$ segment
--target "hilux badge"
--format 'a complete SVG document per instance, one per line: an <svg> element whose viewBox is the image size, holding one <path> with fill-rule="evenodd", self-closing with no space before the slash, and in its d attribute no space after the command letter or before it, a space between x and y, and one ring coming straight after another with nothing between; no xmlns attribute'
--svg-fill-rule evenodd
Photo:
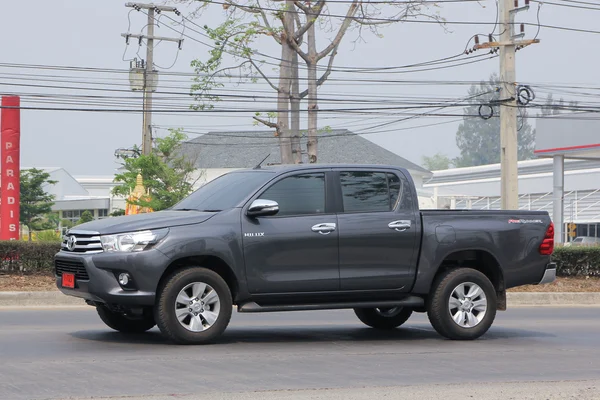
<svg viewBox="0 0 600 400"><path fill-rule="evenodd" d="M263 232L257 232L253 233L244 233L244 237L262 237L266 234Z"/></svg>

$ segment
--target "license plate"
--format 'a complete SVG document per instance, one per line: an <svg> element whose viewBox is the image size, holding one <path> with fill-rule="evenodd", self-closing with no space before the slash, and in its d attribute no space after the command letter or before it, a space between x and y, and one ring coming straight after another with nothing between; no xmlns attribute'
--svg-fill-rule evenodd
<svg viewBox="0 0 600 400"><path fill-rule="evenodd" d="M75 288L75 275L71 273L63 273L62 276L62 286L68 288Z"/></svg>

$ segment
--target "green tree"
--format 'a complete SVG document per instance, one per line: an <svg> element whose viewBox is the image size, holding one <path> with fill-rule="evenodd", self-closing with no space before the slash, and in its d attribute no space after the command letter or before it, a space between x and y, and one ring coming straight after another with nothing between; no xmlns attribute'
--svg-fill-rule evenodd
<svg viewBox="0 0 600 400"><path fill-rule="evenodd" d="M94 220L94 217L91 211L87 210L82 213L80 218L77 223L77 225L79 225L85 223L90 222Z"/></svg>
<svg viewBox="0 0 600 400"><path fill-rule="evenodd" d="M48 193L44 190L44 186L56 184L57 182L49 179L50 175L42 170L34 168L26 170L22 170L20 176L20 223L28 227L29 233L28 238L30 242L32 238L32 230L36 229L36 224L44 222L46 214L51 213L51 209L54 204L54 196Z"/></svg>
<svg viewBox="0 0 600 400"><path fill-rule="evenodd" d="M68 229L66 230L73 228L75 224L74 224L72 220L67 219L63 219L59 222L62 222L60 223L63 228L64 229Z"/></svg>
<svg viewBox="0 0 600 400"><path fill-rule="evenodd" d="M502 90L502 84L494 73L487 82L483 81L478 85L472 85L468 92L468 105L464 110L464 121L460 124L456 136L456 142L461 153L456 162L456 167L464 167L500 163L500 123L498 102L505 98L505 90ZM535 133L528 121L525 109L519 108L518 128L518 160L532 159L535 143ZM490 106L493 111L493 117L488 119L480 118L479 109L483 103L482 115L489 114Z"/></svg>
<svg viewBox="0 0 600 400"><path fill-rule="evenodd" d="M110 215L111 217L124 216L125 214L125 210L121 209L115 209Z"/></svg>
<svg viewBox="0 0 600 400"><path fill-rule="evenodd" d="M171 130L169 135L164 138L156 138L152 154L132 157L125 156L123 165L125 172L115 175L115 182L121 183L113 188L112 194L127 197L135 187L138 174L142 174L145 188L149 190L150 198L131 202L131 204L151 208L156 212L170 207L189 195L193 190L193 186L200 177L194 179L193 175L196 171L195 160L181 151L181 145L188 137L179 130Z"/></svg>
<svg viewBox="0 0 600 400"><path fill-rule="evenodd" d="M431 171L450 169L453 165L453 161L446 155L441 153L437 153L432 156L422 156L422 163L425 168Z"/></svg>

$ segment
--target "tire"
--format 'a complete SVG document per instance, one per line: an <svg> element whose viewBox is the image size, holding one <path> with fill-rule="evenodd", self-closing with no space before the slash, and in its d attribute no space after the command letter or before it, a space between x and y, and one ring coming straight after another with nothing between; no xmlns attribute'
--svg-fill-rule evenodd
<svg viewBox="0 0 600 400"><path fill-rule="evenodd" d="M412 309L401 307L395 308L355 308L354 311L359 320L368 326L376 329L387 330L393 329L398 327L405 323L409 319L412 314Z"/></svg>
<svg viewBox="0 0 600 400"><path fill-rule="evenodd" d="M156 325L153 315L144 313L144 315L140 317L130 317L122 313L118 313L110 310L104 305L98 305L96 308L98 314L103 322L109 327L117 331L124 333L142 333L148 331Z"/></svg>
<svg viewBox="0 0 600 400"><path fill-rule="evenodd" d="M488 278L480 272L469 268L461 268L447 271L440 275L434 282L431 295L427 303L427 313L432 326L440 335L453 340L470 340L477 339L488 331L495 318L497 307L496 291Z"/></svg>
<svg viewBox="0 0 600 400"><path fill-rule="evenodd" d="M167 279L158 294L155 310L155 319L162 334L172 341L178 344L207 344L221 336L230 322L233 304L230 290L223 278L213 271L199 267L191 267L176 272Z"/></svg>

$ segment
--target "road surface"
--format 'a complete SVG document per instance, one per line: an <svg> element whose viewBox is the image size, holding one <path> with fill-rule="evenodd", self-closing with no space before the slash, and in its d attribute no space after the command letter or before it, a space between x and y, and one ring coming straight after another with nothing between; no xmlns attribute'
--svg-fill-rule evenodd
<svg viewBox="0 0 600 400"><path fill-rule="evenodd" d="M414 314L405 327L389 332L381 332L362 326L351 310L257 314L234 314L230 326L219 344L204 346L176 346L165 341L156 329L142 335L124 336L105 327L91 307L53 309L0 309L0 399L50 399L129 396L133 398L170 399L179 394L184 399L282 399L437 399L469 398L486 399L600 399L600 307L516 307L500 313L489 333L477 341L461 342L444 340L435 333L423 314Z"/></svg>

